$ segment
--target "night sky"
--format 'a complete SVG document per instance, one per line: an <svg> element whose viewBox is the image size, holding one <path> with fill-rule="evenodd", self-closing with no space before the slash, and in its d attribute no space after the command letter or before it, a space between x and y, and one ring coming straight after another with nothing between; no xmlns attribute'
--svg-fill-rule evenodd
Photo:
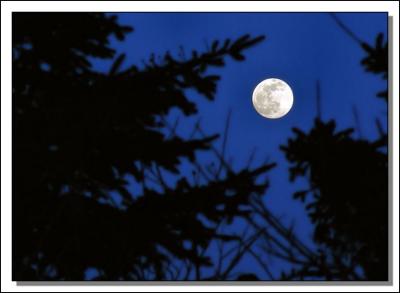
<svg viewBox="0 0 400 293"><path fill-rule="evenodd" d="M222 76L218 84L216 100L211 102L191 91L189 96L198 104L199 112L195 117L185 118L178 111L170 113L171 122L177 116L181 117L177 132L183 136L192 130L194 122L201 116L201 125L206 132L210 134L223 131L227 114L232 109L232 116L226 157L234 157L233 165L238 169L244 166L252 150L256 147L255 165L260 165L268 158L279 165L268 174L272 185L264 198L271 210L287 224L295 221L295 231L305 242L310 243L312 230L301 203L292 199L293 192L299 189L303 182L290 183L287 170L289 166L278 146L286 143L287 139L292 136L291 127L297 127L303 130L309 130L316 115L316 81L320 81L323 120L335 119L339 129L356 126L353 109L357 109L361 127L361 133L355 133L366 138L375 138L379 135L375 125L375 118L379 117L386 129L386 103L376 98L375 94L385 88L385 82L375 75L366 73L360 65L360 61L365 55L361 47L339 28L330 15L326 13L120 13L119 23L134 26L134 32L128 35L126 40L122 42L112 41L112 46L119 53L127 53L125 67L134 64L143 67L142 61L147 61L151 53L162 56L168 49L175 57L180 52L180 45L189 57L192 50L205 51L207 46L214 40L235 39L247 33L253 36L266 35L266 40L260 44L245 51L246 61L237 63L228 57L226 67L211 69ZM257 114L252 106L251 97L253 89L260 81L273 77L282 79L290 85L294 93L294 105L289 114L280 119L268 120ZM387 13L338 13L337 16L363 41L372 44L378 32L383 32L387 38ZM94 60L93 65L100 70L108 70L112 61ZM219 139L217 147L222 145ZM251 265L245 261L242 265Z"/></svg>

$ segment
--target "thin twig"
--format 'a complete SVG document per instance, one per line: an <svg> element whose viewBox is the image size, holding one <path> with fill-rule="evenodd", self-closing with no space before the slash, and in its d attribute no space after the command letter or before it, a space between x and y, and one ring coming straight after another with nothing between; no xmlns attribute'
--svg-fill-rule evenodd
<svg viewBox="0 0 400 293"><path fill-rule="evenodd" d="M250 255L256 260L266 273L270 279L270 280L274 280L274 277L271 271L270 270L268 265L262 260L261 256L257 255L253 250L253 249L250 248L249 251Z"/></svg>
<svg viewBox="0 0 400 293"><path fill-rule="evenodd" d="M357 35L346 26L338 17L335 13L329 13L334 20L341 29L352 39L360 45L361 45L364 43L361 39L357 37Z"/></svg>
<svg viewBox="0 0 400 293"><path fill-rule="evenodd" d="M221 154L221 158L224 159L225 156L226 146L228 135L230 125L231 113L231 109L230 109L227 116L224 133L222 145ZM220 160L220 164L218 169L216 177L218 179L223 167L223 161L224 160Z"/></svg>

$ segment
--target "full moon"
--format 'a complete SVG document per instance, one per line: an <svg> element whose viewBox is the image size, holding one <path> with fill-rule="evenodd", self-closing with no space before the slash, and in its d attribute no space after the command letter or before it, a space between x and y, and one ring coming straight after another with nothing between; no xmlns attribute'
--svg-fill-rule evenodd
<svg viewBox="0 0 400 293"><path fill-rule="evenodd" d="M274 119L280 118L284 116L289 112L292 107L293 103L293 93L289 85L285 82L279 79L275 78L270 78L265 80L264 80L257 85L253 92L252 99L253 105L256 111L265 118Z"/></svg>

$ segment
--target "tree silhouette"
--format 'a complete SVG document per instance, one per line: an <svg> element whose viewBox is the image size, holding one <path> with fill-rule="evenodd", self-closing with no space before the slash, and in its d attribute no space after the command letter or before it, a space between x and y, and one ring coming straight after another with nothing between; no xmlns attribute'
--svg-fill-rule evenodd
<svg viewBox="0 0 400 293"><path fill-rule="evenodd" d="M375 140L357 139L352 135L353 129L337 130L335 121L323 121L319 115L310 131L293 128L294 136L281 148L290 164L290 180L305 176L309 184L308 189L295 192L294 198L303 202L314 227L315 248L305 245L291 227L286 227L261 199L269 185L264 176L275 164L266 163L251 169L252 153L247 166L235 171L225 156L230 117L229 112L224 133L222 150L217 150L213 144L220 135L207 135L197 122L188 138L178 135L176 129L179 122L170 123L167 116L171 109L178 108L186 117L197 113L196 103L188 99L186 89L194 89L211 102L215 97L218 75L208 73L209 67L223 67L228 56L238 61L244 60L243 51L262 41L264 37L242 36L236 40L214 41L205 52L192 51L189 57L175 57L168 52L160 58L152 54L142 69L133 65L123 70L124 54L117 56L108 39L113 35L121 42L132 28L118 24L116 17L98 13L13 13L13 279L21 281L34 280L84 280L87 269L93 268L97 270L96 280L257 280L261 277L253 271L237 271L238 264L245 254L254 258L269 280L388 280L388 164L387 133L376 118L380 137ZM373 46L363 42L333 15L341 28L364 49L367 55L361 62L367 71L388 79L388 46L380 33ZM275 257L292 264L292 269L278 276L269 267L269 257ZM107 73L95 71L90 64L93 58L115 60ZM241 218L246 225L241 234L229 231L229 223ZM211 165L197 158L200 151L212 154L216 159ZM387 103L388 89L376 94Z"/></svg>
<svg viewBox="0 0 400 293"><path fill-rule="evenodd" d="M121 71L125 55L118 55L107 74L92 69L90 58L112 59L116 52L110 47L109 38L112 34L121 41L132 28L118 24L116 17L98 13L13 13L13 269L13 280L84 280L87 268L95 268L98 272L97 280L138 280L201 279L200 268L213 265L213 260L204 251L213 240L225 241L238 241L238 236L220 233L219 226L236 218L248 216L249 196L263 195L269 182L257 179L274 166L266 163L254 169L233 170L221 155L216 158L223 171L212 172L197 161L196 151L213 151L212 143L219 135L205 135L198 124L195 131L202 133L200 138L184 138L179 136L165 118L172 108L178 108L187 116L197 113L196 104L188 100L185 90L191 88L210 100L214 99L219 76L206 73L209 66L223 67L226 55L238 61L245 60L242 52L263 40L263 36L253 38L246 34L236 40L214 41L208 51L201 53L194 50L188 59L176 58L168 53L160 59L152 55L143 69L133 66ZM210 279L230 278L230 269ZM130 174L139 185L132 189L126 176ZM254 275L244 274L239 279L252 279ZM173 174L175 181L167 180L164 176ZM182 169L182 163L190 164L188 169ZM174 268L179 261L183 266Z"/></svg>
<svg viewBox="0 0 400 293"><path fill-rule="evenodd" d="M300 177L306 177L309 183L309 188L295 193L294 198L300 200L306 204L306 209L311 220L315 226L314 239L320 246L320 256L339 270L309 270L310 262L298 269L293 271L291 277L303 279L314 277L321 277L325 279L348 280L364 279L369 280L388 280L388 165L387 134L377 118L376 122L380 136L377 140L356 139L352 135L353 129L336 130L336 124L334 120L323 122L320 118L316 118L313 128L307 133L297 128L293 129L295 137L288 140L287 144L281 147L291 165L290 170L290 181ZM388 74L388 45L383 43L383 35L379 34L376 39L375 47L360 41L361 46L368 54L361 62L366 71L380 75L387 80ZM384 101L388 102L388 90L377 93ZM358 273L362 268L362 274Z"/></svg>

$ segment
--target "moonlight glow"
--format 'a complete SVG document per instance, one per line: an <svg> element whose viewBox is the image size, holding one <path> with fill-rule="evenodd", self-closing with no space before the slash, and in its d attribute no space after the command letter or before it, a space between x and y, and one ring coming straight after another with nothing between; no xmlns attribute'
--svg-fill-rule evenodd
<svg viewBox="0 0 400 293"><path fill-rule="evenodd" d="M259 83L256 87L253 92L252 100L254 107L258 113L264 117L272 119L280 118L287 114L292 107L293 103L293 93L289 85L285 82L281 80L275 78L271 78L263 81Z"/></svg>

